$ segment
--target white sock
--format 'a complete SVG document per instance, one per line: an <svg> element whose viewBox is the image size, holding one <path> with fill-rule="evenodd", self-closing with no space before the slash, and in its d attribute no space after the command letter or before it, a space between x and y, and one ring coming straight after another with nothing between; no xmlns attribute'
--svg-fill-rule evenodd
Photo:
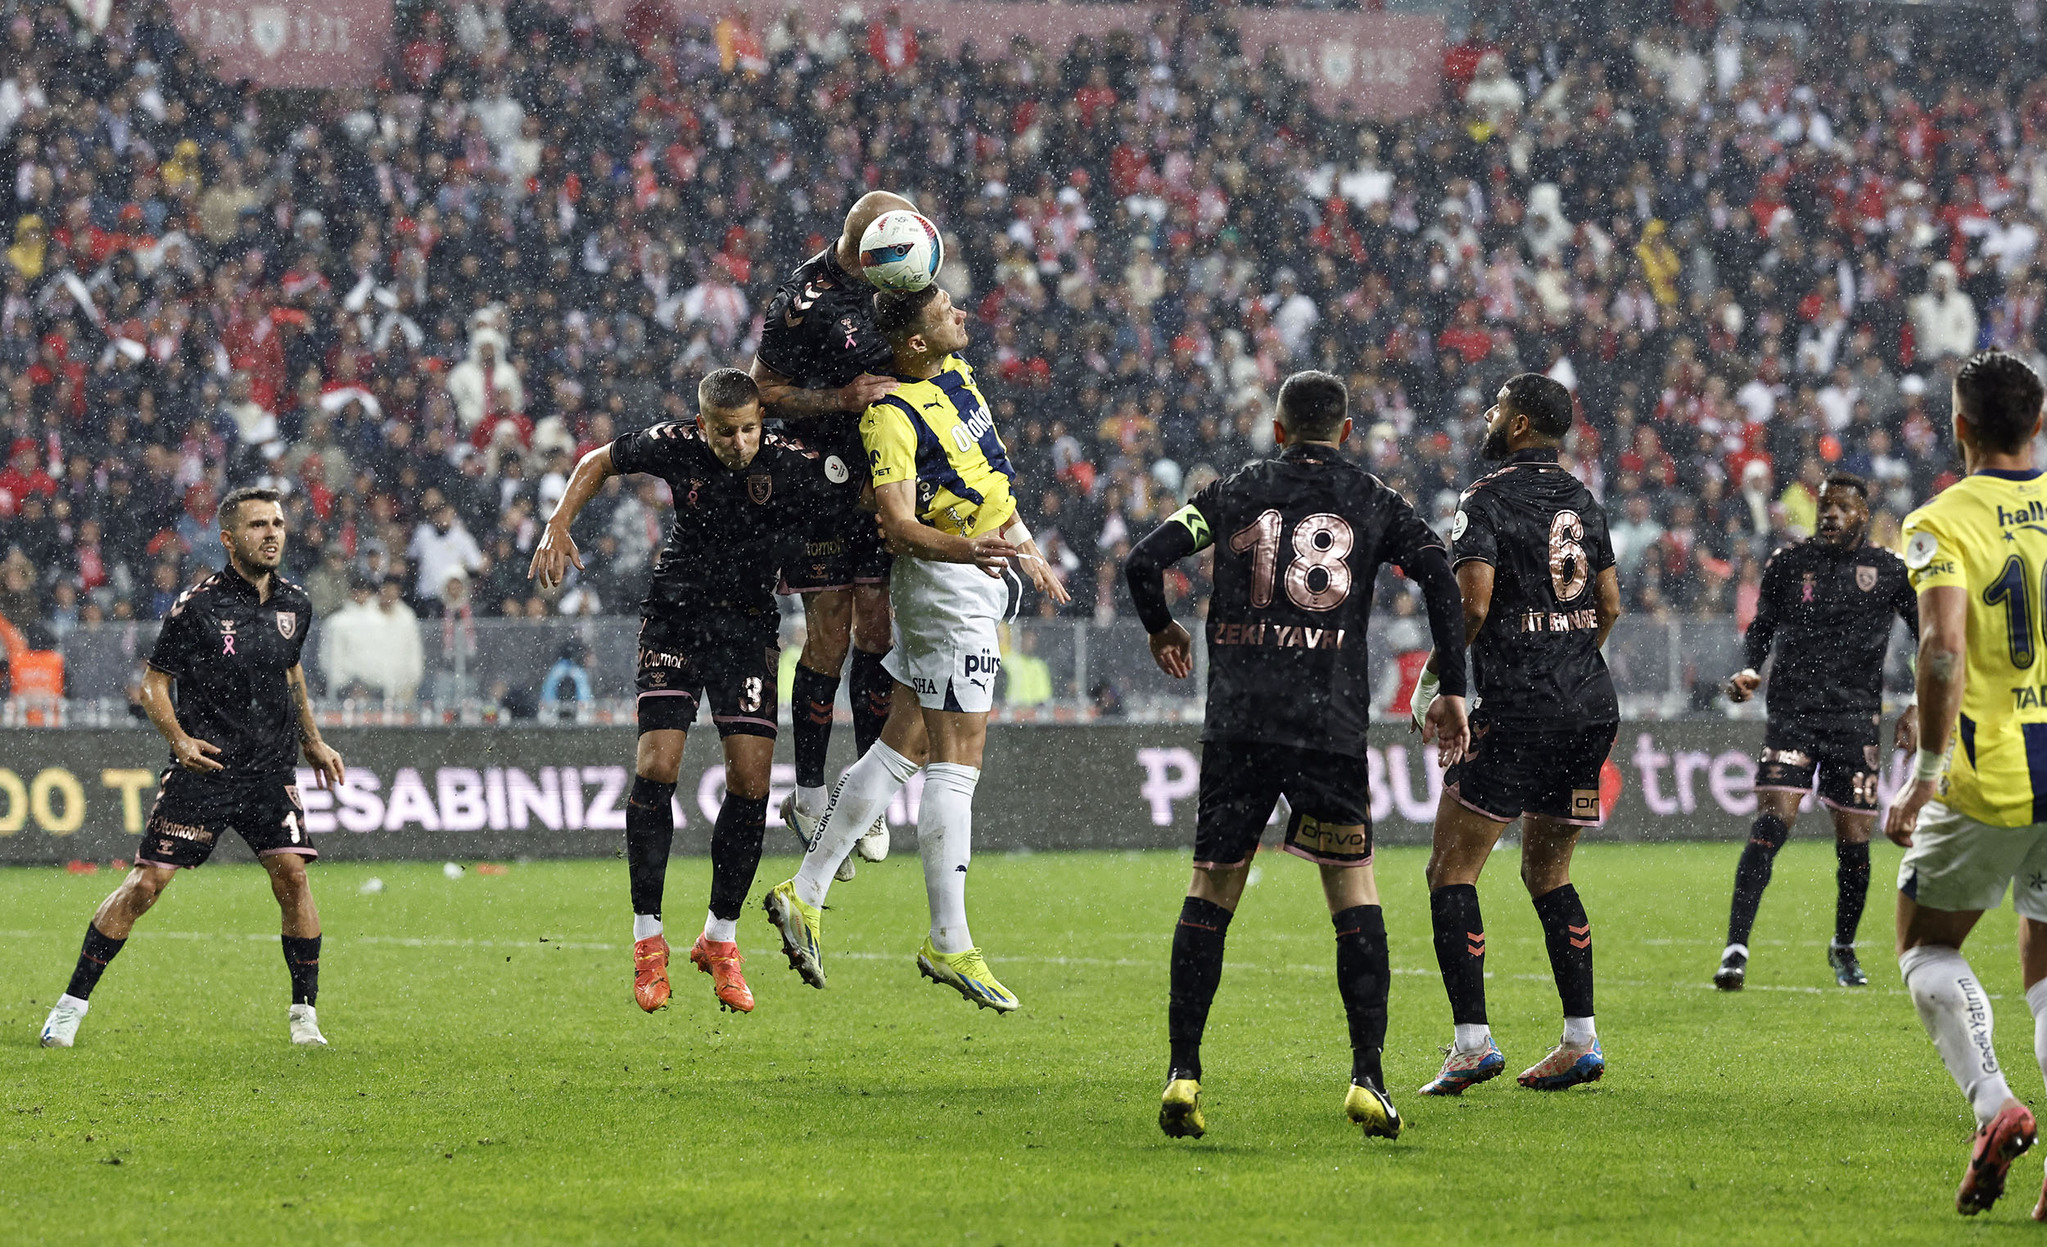
<svg viewBox="0 0 2047 1247"><path fill-rule="evenodd" d="M662 934L663 928L661 919L657 915L635 914L633 922L633 939L637 941Z"/></svg>
<svg viewBox="0 0 2047 1247"><path fill-rule="evenodd" d="M1490 1039L1489 1023L1479 1023L1477 1024L1454 1024L1453 1046L1457 1052L1470 1053L1482 1051Z"/></svg>
<svg viewBox="0 0 2047 1247"><path fill-rule="evenodd" d="M77 997L66 992L61 994L57 1002L57 1006L70 1005L83 1011L89 1008L89 1001L84 998Z"/></svg>
<svg viewBox="0 0 2047 1247"><path fill-rule="evenodd" d="M733 942L736 938L736 927L737 919L721 919L714 913L708 913L703 930L704 937L711 942Z"/></svg>
<svg viewBox="0 0 2047 1247"><path fill-rule="evenodd" d="M795 878L795 892L806 904L822 906L836 870L856 842L918 769L914 764L879 740L846 771L817 829L814 842Z"/></svg>
<svg viewBox="0 0 2047 1247"><path fill-rule="evenodd" d="M2035 1049L2036 1059L2043 1072L2047 1074L2047 980L2041 980L2026 991L2026 1001L2034 1016L2035 1022Z"/></svg>
<svg viewBox="0 0 2047 1247"><path fill-rule="evenodd" d="M1903 978L1924 1026L1952 1077L1971 1103L1979 1125L1990 1122L2011 1094L1994 1054L1992 1009L1987 995L1958 948L1924 944L1900 955L1899 963Z"/></svg>
<svg viewBox="0 0 2047 1247"><path fill-rule="evenodd" d="M1597 1038L1593 1017L1588 1015L1583 1017L1565 1017L1562 1040L1564 1044L1574 1047L1589 1047Z"/></svg>
<svg viewBox="0 0 2047 1247"><path fill-rule="evenodd" d="M919 813L918 836L931 918L930 938L935 951L952 955L974 947L967 923L965 902L966 874L971 855L972 800L980 769L953 763L933 763L928 766Z"/></svg>
<svg viewBox="0 0 2047 1247"><path fill-rule="evenodd" d="M829 801L828 789L824 786L798 786L795 790L795 805L806 817L815 818L822 813Z"/></svg>

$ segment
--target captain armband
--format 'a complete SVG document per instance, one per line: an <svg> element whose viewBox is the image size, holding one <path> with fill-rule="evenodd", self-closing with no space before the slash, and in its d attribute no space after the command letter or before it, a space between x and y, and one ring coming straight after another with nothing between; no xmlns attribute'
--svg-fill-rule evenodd
<svg viewBox="0 0 2047 1247"><path fill-rule="evenodd" d="M1199 552L1212 544L1212 532L1205 517L1194 504L1189 503L1169 517L1167 523L1178 523L1186 529L1194 540L1194 552Z"/></svg>

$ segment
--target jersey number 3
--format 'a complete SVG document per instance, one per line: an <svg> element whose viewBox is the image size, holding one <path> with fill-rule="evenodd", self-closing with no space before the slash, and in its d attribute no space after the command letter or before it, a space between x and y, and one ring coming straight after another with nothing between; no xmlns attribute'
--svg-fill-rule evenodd
<svg viewBox="0 0 2047 1247"><path fill-rule="evenodd" d="M1347 599L1352 585L1352 571L1346 560L1354 545L1353 530L1346 520L1332 513L1315 513L1303 518L1294 528L1292 538L1293 555L1283 576L1287 597L1302 609L1320 612L1335 609ZM1272 605L1283 516L1279 510L1269 509L1230 538L1229 547L1234 553L1251 555L1250 603L1256 609ZM1314 572L1322 572L1320 588L1314 584Z"/></svg>

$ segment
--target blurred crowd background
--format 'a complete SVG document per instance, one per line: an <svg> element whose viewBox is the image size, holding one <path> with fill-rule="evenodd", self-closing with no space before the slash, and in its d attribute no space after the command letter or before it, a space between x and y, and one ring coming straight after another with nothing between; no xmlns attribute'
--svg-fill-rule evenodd
<svg viewBox="0 0 2047 1247"><path fill-rule="evenodd" d="M530 0L404 4L393 59L375 89L268 98L199 64L159 0L117 0L98 31L62 4L0 2L0 271L0 610L11 653L64 651L81 632L164 616L180 590L218 564L214 501L235 484L268 482L288 491L289 567L322 614L317 687L407 699L422 692L422 650L459 651L489 619L631 616L666 523L667 490L647 477L612 481L578 526L591 567L557 594L534 591L526 558L578 455L626 430L691 415L699 375L752 360L761 312L781 275L835 239L847 204L871 187L908 194L947 234L942 282L975 316L973 358L1020 471L1026 514L1073 594L1072 619L1135 630L1117 571L1126 548L1208 479L1270 449L1270 395L1288 371L1322 367L1348 379L1358 423L1351 451L1447 527L1498 384L1522 369L1558 376L1580 401L1568 457L1608 507L1629 608L1730 639L1750 614L1762 559L1811 529L1820 477L1845 468L1871 480L1877 542L1957 470L1947 427L1951 368L1982 345L2041 356L2047 95L2036 54L1874 22L1771 23L1708 3L1475 7L1446 50L1442 109L1393 122L1322 112L1276 59L1241 56L1227 10L1196 3L1107 38L939 51L889 8L847 6L829 29L766 5L695 16L646 0L615 30ZM585 655L563 646L546 692L573 697ZM1414 617L1404 585L1381 586L1389 625ZM1195 613L1206 585L1191 563L1172 588Z"/></svg>

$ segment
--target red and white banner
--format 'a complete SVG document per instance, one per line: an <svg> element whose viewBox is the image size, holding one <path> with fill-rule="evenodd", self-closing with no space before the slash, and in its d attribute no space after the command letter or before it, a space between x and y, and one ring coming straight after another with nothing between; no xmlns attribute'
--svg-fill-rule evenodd
<svg viewBox="0 0 2047 1247"><path fill-rule="evenodd" d="M384 67L393 34L393 0L275 0L269 3L223 3L218 0L169 0L177 26L197 55L214 63L226 80L246 79L261 87L366 87L374 84Z"/></svg>
<svg viewBox="0 0 2047 1247"><path fill-rule="evenodd" d="M1245 56L1256 64L1268 48L1278 48L1291 75L1315 83L1314 103L1325 112L1335 112L1347 100L1364 116L1405 116L1437 105L1444 48L1444 24L1441 16L1238 7L1225 16L1237 27ZM934 36L943 52L955 52L962 43L972 42L983 61L1003 58L1012 36L1023 35L1056 57L1080 34L1099 37L1119 28L1143 36L1157 10L1148 4L991 3L981 0L905 0L885 7L900 9L904 26L922 36ZM795 0L811 32L836 26L845 0ZM596 0L590 7L598 22L616 29L632 0ZM754 9L755 33L765 35L765 24L782 6L766 6ZM887 9L879 2L866 7L869 20L879 20ZM685 11L679 0L668 0L672 17ZM863 36L854 40L857 56L866 54Z"/></svg>

